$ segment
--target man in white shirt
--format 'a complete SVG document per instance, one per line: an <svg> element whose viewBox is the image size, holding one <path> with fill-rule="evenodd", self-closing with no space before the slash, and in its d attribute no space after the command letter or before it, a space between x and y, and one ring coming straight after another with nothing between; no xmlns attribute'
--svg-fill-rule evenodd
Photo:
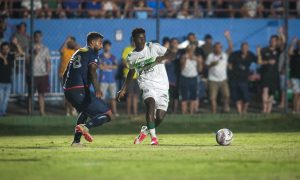
<svg viewBox="0 0 300 180"><path fill-rule="evenodd" d="M151 138L151 145L158 145L158 140L156 136L155 129L162 121L164 117L168 107L169 96L168 94L169 84L167 75L164 63L164 60L175 59L175 54L166 48L157 43L146 42L145 30L141 28L137 28L132 31L132 36L136 46L134 50L128 55L127 60L128 65L130 69L124 84L122 88L118 93L117 98L119 100L124 96L127 90L128 86L132 79L135 72L139 73L138 74L138 83L141 90L143 94L143 99L146 106L146 116L147 126L143 126L139 136L136 137L134 144L140 144L150 132Z"/></svg>
<svg viewBox="0 0 300 180"><path fill-rule="evenodd" d="M226 30L225 35L225 36L229 45L229 46L226 53L222 51L222 47L221 43L218 42L214 44L214 51L208 55L206 62L206 64L209 70L208 73L208 82L209 90L211 105L211 109L212 113L216 113L217 111L217 96L220 89L223 97L224 107L224 112L229 112L230 110L229 103L230 99L230 95L229 88L227 80L227 74L228 56L231 52L233 48L232 42L230 37L230 33Z"/></svg>

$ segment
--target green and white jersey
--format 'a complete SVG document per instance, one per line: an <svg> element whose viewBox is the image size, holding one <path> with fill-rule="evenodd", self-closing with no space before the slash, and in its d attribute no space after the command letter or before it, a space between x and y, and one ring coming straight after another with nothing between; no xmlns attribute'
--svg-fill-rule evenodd
<svg viewBox="0 0 300 180"><path fill-rule="evenodd" d="M150 42L146 43L143 50L139 52L136 51L130 52L127 58L127 62L130 69L135 69L138 74L138 82L140 89L148 89L153 87L159 89L164 90L168 90L169 88L169 84L167 75L164 63L158 63L160 64L155 63L155 61L158 56L162 56L166 53L167 49L159 44L157 43L153 43Z"/></svg>

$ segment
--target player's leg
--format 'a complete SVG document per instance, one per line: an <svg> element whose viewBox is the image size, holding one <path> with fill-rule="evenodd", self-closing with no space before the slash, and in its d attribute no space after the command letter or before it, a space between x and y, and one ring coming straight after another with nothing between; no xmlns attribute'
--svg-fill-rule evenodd
<svg viewBox="0 0 300 180"><path fill-rule="evenodd" d="M250 95L249 90L248 82L244 82L240 84L242 99L241 97L242 101L242 113L246 114L247 113L250 99Z"/></svg>
<svg viewBox="0 0 300 180"><path fill-rule="evenodd" d="M210 95L211 107L211 111L212 113L216 113L217 111L217 100L218 88L219 90L217 82L209 81L209 89Z"/></svg>
<svg viewBox="0 0 300 180"><path fill-rule="evenodd" d="M81 124L85 124L88 118L88 115L82 112L80 113L79 114L77 120L77 125ZM80 143L81 138L82 134L81 132L75 131L74 138L72 145L73 147L73 145L75 146Z"/></svg>
<svg viewBox="0 0 300 180"><path fill-rule="evenodd" d="M117 111L116 97L117 91L116 83L111 83L109 86L110 102L113 114L114 114L114 116L118 117L119 115Z"/></svg>
<svg viewBox="0 0 300 180"><path fill-rule="evenodd" d="M157 109L156 111L155 126L156 127L158 127L162 122L166 114L166 111L165 110Z"/></svg>
<svg viewBox="0 0 300 180"><path fill-rule="evenodd" d="M262 102L263 108L262 112L265 113L267 113L268 106L269 92L269 88L267 87L263 87L262 94Z"/></svg>
<svg viewBox="0 0 300 180"><path fill-rule="evenodd" d="M90 135L89 130L96 127L100 126L112 120L112 114L110 109L106 103L103 100L96 98L95 94L89 92L89 90L86 90L86 96L84 101L82 104L82 108L84 113L88 115L91 119L85 124L80 124L76 126L76 131L81 132L87 141L92 142L94 138Z"/></svg>
<svg viewBox="0 0 300 180"><path fill-rule="evenodd" d="M230 112L230 92L227 80L223 81L222 81L220 85L221 91L223 98L224 107L223 111L227 113L228 112Z"/></svg>
<svg viewBox="0 0 300 180"><path fill-rule="evenodd" d="M148 97L148 98L144 100L144 102L146 106L146 115L147 127L151 136L151 145L158 145L157 136L156 137L155 120L155 99L152 97Z"/></svg>

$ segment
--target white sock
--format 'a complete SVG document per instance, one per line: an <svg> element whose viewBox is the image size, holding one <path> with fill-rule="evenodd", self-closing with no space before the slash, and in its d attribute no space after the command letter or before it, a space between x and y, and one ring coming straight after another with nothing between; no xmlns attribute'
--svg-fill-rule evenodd
<svg viewBox="0 0 300 180"><path fill-rule="evenodd" d="M154 127L153 129L149 129L151 137L156 137L156 132Z"/></svg>

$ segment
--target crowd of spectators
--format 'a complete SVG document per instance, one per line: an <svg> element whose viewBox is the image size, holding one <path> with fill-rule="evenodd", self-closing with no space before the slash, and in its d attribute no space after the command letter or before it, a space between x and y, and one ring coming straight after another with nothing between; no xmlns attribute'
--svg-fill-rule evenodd
<svg viewBox="0 0 300 180"><path fill-rule="evenodd" d="M212 114L219 112L218 104L222 104L222 112L232 112L231 107L236 107L236 111L241 114L248 112L248 107L255 103L255 107L261 107L261 113L271 113L274 103L280 108L284 108L285 78L289 79L288 84L293 92L293 98L292 105L294 113L300 113L300 41L295 38L289 46L286 41L283 28L278 28L278 34L271 35L268 47L258 47L255 53L251 51L247 42L242 42L239 49L233 49L231 34L228 30L223 33L229 47L223 51L223 45L210 34L203 35L203 39L198 39L194 33L187 34L186 40L182 42L174 37L164 37L162 44L176 54L176 58L165 64L170 84L170 102L169 111L176 113L197 113L204 102L209 102ZM131 38L131 43L124 49L121 55L113 54L113 44L108 40L103 41L103 50L99 55L101 61L99 65L99 79L103 93L103 98L109 102L115 116L119 116L115 96L119 88L118 82L123 81L127 75L128 71L126 57L135 47ZM21 23L16 26L16 31L12 36L9 42L2 42L0 51L0 116L5 114L12 81L11 76L15 57L21 56L25 58L26 65L30 65L29 60L29 37L26 31L26 23ZM51 68L49 49L42 42L42 31L35 31L33 48L34 68L34 92L38 91L38 100L41 115L45 115L45 104L44 95L49 89L49 75ZM76 42L75 37L68 36L59 50L61 55L58 77L60 79L72 55L80 47ZM137 82L137 74L128 89L128 93L126 97L126 106L127 114L134 115L139 113L139 107L140 91ZM283 51L288 45L289 51L290 73L289 77L285 77L286 60ZM26 67L27 87L31 87L31 74L30 67ZM74 109L66 101L66 115L75 115ZM30 97L31 89L29 88L28 111L30 114ZM257 106L257 102L261 102L261 106ZM118 56L122 57L119 61Z"/></svg>
<svg viewBox="0 0 300 180"><path fill-rule="evenodd" d="M51 18L136 18L143 19L156 17L157 13L161 18L176 18L181 19L202 18L206 18L210 17L215 18L279 18L283 16L284 12L284 0L161 0L159 5L157 0L73 0L34 0L33 8L35 13L36 18L50 19ZM30 0L4 0L0 2L1 16L15 18L28 18L30 15ZM290 0L289 5L289 17L300 17L300 0ZM157 11L157 7L159 7L159 11Z"/></svg>

